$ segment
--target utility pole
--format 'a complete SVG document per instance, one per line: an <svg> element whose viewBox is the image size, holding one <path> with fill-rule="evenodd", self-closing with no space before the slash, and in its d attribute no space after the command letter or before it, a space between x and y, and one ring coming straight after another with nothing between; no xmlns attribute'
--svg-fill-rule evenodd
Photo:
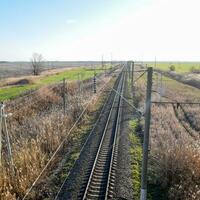
<svg viewBox="0 0 200 200"><path fill-rule="evenodd" d="M128 75L129 80L130 78L130 61L127 61L127 65Z"/></svg>
<svg viewBox="0 0 200 200"><path fill-rule="evenodd" d="M129 78L131 81L132 77L132 71L131 73L132 67L132 61L129 61Z"/></svg>
<svg viewBox="0 0 200 200"><path fill-rule="evenodd" d="M103 54L102 56L102 64L101 62L102 66L102 71L104 67Z"/></svg>
<svg viewBox="0 0 200 200"><path fill-rule="evenodd" d="M132 62L132 79L131 80L132 84L131 82L132 87L133 97L135 96L135 92L134 81L134 71L135 65L134 67L134 62ZM134 100L134 99L133 98L133 100Z"/></svg>
<svg viewBox="0 0 200 200"><path fill-rule="evenodd" d="M152 71L153 73L152 67L148 67L147 72L147 85L146 98L146 102L145 119L145 126L144 133L143 148L143 152L142 169L141 186L140 200L146 200L147 198L147 180L148 162L148 156L149 138L150 127L151 113L151 99L152 81Z"/></svg>
<svg viewBox="0 0 200 200"><path fill-rule="evenodd" d="M96 71L94 71L93 84L94 94L96 94Z"/></svg>
<svg viewBox="0 0 200 200"><path fill-rule="evenodd" d="M106 67L107 64L105 60L104 65L104 69L105 77L107 74L107 65Z"/></svg>
<svg viewBox="0 0 200 200"><path fill-rule="evenodd" d="M162 90L164 90L163 85L163 76L161 71L160 76L161 85L160 88L161 88L160 91L160 102L162 100L162 96L164 91Z"/></svg>
<svg viewBox="0 0 200 200"><path fill-rule="evenodd" d="M3 115L3 103L0 103L0 167L2 164L2 129Z"/></svg>
<svg viewBox="0 0 200 200"><path fill-rule="evenodd" d="M131 71L131 87L133 87L133 75L134 71L133 73L134 69L133 64L135 64L131 61L130 65Z"/></svg>
<svg viewBox="0 0 200 200"><path fill-rule="evenodd" d="M112 52L111 55L111 64L110 69L112 69Z"/></svg>
<svg viewBox="0 0 200 200"><path fill-rule="evenodd" d="M64 77L63 82L63 106L64 116L66 113L66 90L65 92L66 88L66 81Z"/></svg>
<svg viewBox="0 0 200 200"><path fill-rule="evenodd" d="M82 101L81 96L81 84L80 77L80 73L78 73L78 94L79 92L78 97L78 103L81 104L81 99Z"/></svg>
<svg viewBox="0 0 200 200"><path fill-rule="evenodd" d="M78 80L78 89L80 93L80 74L78 72L77 76Z"/></svg>

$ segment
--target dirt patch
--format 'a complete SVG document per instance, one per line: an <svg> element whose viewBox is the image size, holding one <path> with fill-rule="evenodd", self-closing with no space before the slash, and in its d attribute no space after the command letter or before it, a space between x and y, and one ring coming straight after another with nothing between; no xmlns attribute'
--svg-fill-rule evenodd
<svg viewBox="0 0 200 200"><path fill-rule="evenodd" d="M33 81L29 79L22 79L18 80L14 82L8 83L7 86L17 85L21 85L32 84Z"/></svg>
<svg viewBox="0 0 200 200"><path fill-rule="evenodd" d="M23 77L19 77L15 78L15 77L5 79L1 81L0 82L0 86L1 88L9 86L21 85L32 84L38 83L36 82L39 80L40 76L21 76Z"/></svg>

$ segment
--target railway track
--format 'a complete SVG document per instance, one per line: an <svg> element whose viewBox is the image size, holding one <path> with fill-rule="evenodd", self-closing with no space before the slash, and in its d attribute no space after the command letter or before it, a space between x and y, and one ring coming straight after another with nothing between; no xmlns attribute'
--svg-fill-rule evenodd
<svg viewBox="0 0 200 200"><path fill-rule="evenodd" d="M121 110L122 98L115 92L114 98L111 109L110 109L106 124L104 128L103 134L98 149L90 174L88 182L84 192L79 194L79 199L85 200L86 199L109 199L113 198L113 193L115 178L115 170L117 162L118 140L117 142L118 137L117 136L120 128ZM124 72L122 72L121 78L118 85L117 91L121 94L123 94L124 86Z"/></svg>
<svg viewBox="0 0 200 200"><path fill-rule="evenodd" d="M117 162L118 144L118 135L120 126L122 109L122 97L112 90L109 95L93 128L90 134L81 151L80 156L72 170L66 182L62 187L56 199L76 199L80 200L91 199L111 199L114 194L113 192L115 180L115 171ZM124 89L125 75L125 70L122 70L117 79L114 85L114 88L118 93L123 94Z"/></svg>

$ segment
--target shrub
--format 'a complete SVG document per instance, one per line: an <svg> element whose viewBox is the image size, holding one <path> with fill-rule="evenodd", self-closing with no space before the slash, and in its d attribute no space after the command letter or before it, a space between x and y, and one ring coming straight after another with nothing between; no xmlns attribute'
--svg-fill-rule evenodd
<svg viewBox="0 0 200 200"><path fill-rule="evenodd" d="M175 71L175 66L174 65L170 65L169 69L171 70L169 71Z"/></svg>

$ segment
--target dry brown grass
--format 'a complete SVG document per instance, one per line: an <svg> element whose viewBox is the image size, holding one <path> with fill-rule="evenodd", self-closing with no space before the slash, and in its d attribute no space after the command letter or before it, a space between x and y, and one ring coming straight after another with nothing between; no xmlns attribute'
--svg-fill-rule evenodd
<svg viewBox="0 0 200 200"><path fill-rule="evenodd" d="M187 132L180 124L173 114L173 107L160 107L154 106L152 110L152 117L151 140L151 158L150 165L156 178L154 181L161 185L168 190L168 194L170 199L181 199L185 200L194 199L199 199L199 193L198 195L200 180L200 147L199 138L194 138L190 136Z"/></svg>
<svg viewBox="0 0 200 200"><path fill-rule="evenodd" d="M91 98L93 91L91 86L88 90L83 88L79 96L77 95L78 85L75 81L68 85L68 97L67 114L63 116L62 97L62 92L61 85L57 85L52 87L44 87L30 95L22 97L10 102L7 106L7 111L13 113L12 117L9 118L8 123L8 128L11 138L13 158L14 162L15 176L10 173L5 154L6 150L3 155L3 164L0 169L0 199L5 200L11 200L22 199L25 193L39 174L61 142L67 137L65 145L72 141L74 132L68 135L69 130L77 119L86 103L91 100ZM54 164L62 159L63 152L63 148L57 153L61 156L57 156L52 162L39 181L38 185L42 180L46 179L54 168ZM38 199L38 194L36 189L29 197L31 199ZM93 112L95 108L94 101L86 112L85 118L88 112ZM78 127L85 122L83 117L78 124Z"/></svg>
<svg viewBox="0 0 200 200"><path fill-rule="evenodd" d="M150 177L149 183L161 186L163 188L167 191L167 198L171 200L200 200L200 140L199 131L197 131L200 121L199 113L200 107L198 106L183 106L185 110L189 115L192 122L189 122L184 115L184 112L177 108L179 116L177 117L174 109L172 105L152 105L152 115L150 137L150 154L149 171ZM200 94L199 90L183 84L173 81L167 80L162 82L165 88L165 96L169 98L162 97L162 101L173 101L175 100L183 102L191 101L200 102ZM142 99L140 105L144 105L145 84L144 83L144 79L138 83L137 88L140 94L139 94ZM187 130L183 127L184 123L192 131L193 135L191 136ZM160 99L159 95L153 93L153 100L159 101ZM157 89L155 82L154 83L153 91ZM192 123L196 125L192 127Z"/></svg>

